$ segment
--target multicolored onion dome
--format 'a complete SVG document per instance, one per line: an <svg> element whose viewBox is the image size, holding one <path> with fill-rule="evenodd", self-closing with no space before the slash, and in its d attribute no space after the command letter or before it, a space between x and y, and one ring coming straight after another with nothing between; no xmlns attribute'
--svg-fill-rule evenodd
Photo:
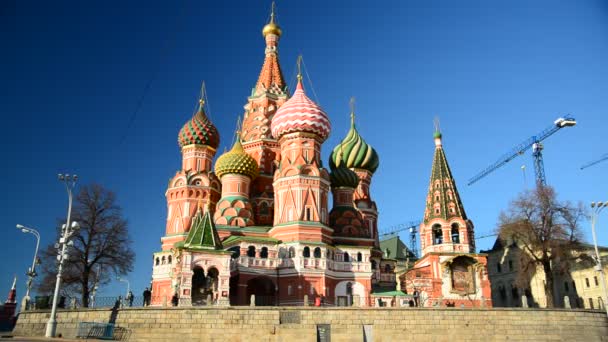
<svg viewBox="0 0 608 342"><path fill-rule="evenodd" d="M354 123L354 114L351 123L351 127L347 135L341 143L334 148L330 156L329 163L332 170L339 166L343 166L349 168L355 168L367 170L372 173L376 171L379 165L379 158L377 152L371 146L367 144L359 134Z"/></svg>
<svg viewBox="0 0 608 342"><path fill-rule="evenodd" d="M226 174L241 174L249 177L254 180L259 174L259 168L256 160L244 151L239 138L237 137L236 141L231 150L221 155L217 160L215 164L215 174L220 178Z"/></svg>
<svg viewBox="0 0 608 342"><path fill-rule="evenodd" d="M273 136L277 139L288 133L299 132L306 132L318 135L322 141L326 140L331 130L331 125L327 115L319 106L306 96L302 84L301 80L299 80L294 95L278 109L273 118L271 124L271 131Z"/></svg>
<svg viewBox="0 0 608 342"><path fill-rule="evenodd" d="M353 171L345 167L341 166L332 170L330 174L330 180L332 187L344 187L353 188L353 189L357 187L359 182L359 178L357 174Z"/></svg>
<svg viewBox="0 0 608 342"><path fill-rule="evenodd" d="M178 135L178 142L180 147L182 147L193 144L202 145L207 145L215 149L219 146L220 139L219 134L216 128L204 113L203 106L203 102L201 99L197 113L183 126Z"/></svg>

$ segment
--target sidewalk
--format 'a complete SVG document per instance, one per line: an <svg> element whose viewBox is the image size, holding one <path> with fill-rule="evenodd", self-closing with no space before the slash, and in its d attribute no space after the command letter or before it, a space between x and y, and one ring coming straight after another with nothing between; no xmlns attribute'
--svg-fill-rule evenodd
<svg viewBox="0 0 608 342"><path fill-rule="evenodd" d="M85 340L86 339L73 339L57 338L35 337L19 337L17 336L13 337L10 333L0 333L0 341L26 341L30 342L45 341L52 341L59 342L57 341L74 342L81 342Z"/></svg>

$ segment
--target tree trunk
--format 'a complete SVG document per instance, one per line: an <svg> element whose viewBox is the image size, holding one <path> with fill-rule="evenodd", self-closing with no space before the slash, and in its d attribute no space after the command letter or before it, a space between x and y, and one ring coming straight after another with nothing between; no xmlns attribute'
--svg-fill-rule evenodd
<svg viewBox="0 0 608 342"><path fill-rule="evenodd" d="M82 306L86 308L90 307L89 306L89 281L88 272L85 270L83 273L82 290Z"/></svg>
<svg viewBox="0 0 608 342"><path fill-rule="evenodd" d="M545 279L545 284L546 306L548 308L554 308L554 279L550 261L547 260L542 262Z"/></svg>

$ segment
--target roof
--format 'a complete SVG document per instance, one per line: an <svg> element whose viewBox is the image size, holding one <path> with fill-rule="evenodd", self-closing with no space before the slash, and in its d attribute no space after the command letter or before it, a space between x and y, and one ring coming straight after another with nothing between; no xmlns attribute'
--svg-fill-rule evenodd
<svg viewBox="0 0 608 342"><path fill-rule="evenodd" d="M404 260L408 258L412 259L416 259L416 257L406 246L401 240L398 235L393 237L380 241L380 248L385 255L385 258L393 258L397 260ZM386 252L388 248L389 253Z"/></svg>
<svg viewBox="0 0 608 342"><path fill-rule="evenodd" d="M227 246L230 245L243 241L257 243L263 243L278 244L282 241L272 238L248 236L231 235L223 241L223 244Z"/></svg>
<svg viewBox="0 0 608 342"><path fill-rule="evenodd" d="M391 296L410 297L414 297L399 290L397 290L393 287L379 286L374 286L372 290L371 295L380 296Z"/></svg>
<svg viewBox="0 0 608 342"><path fill-rule="evenodd" d="M200 208L193 219L191 228L185 241L183 247L189 249L199 249L218 250L223 249L221 241L218 235L208 210L202 215Z"/></svg>
<svg viewBox="0 0 608 342"><path fill-rule="evenodd" d="M423 222L427 223L431 220L437 218L448 220L454 217L459 217L466 221L467 217L463 206L442 145L441 134L434 134L436 146L433 161L429 187L426 203L426 208ZM449 210L453 207L453 211ZM439 211L436 210L438 206Z"/></svg>

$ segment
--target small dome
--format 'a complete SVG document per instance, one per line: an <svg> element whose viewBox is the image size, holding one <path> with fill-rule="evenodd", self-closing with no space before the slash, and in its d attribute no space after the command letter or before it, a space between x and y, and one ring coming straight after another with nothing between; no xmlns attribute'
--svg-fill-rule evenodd
<svg viewBox="0 0 608 342"><path fill-rule="evenodd" d="M256 160L244 151L239 138L237 137L236 141L231 150L221 155L217 160L215 164L215 174L220 178L226 174L241 174L249 177L254 180L259 174L259 168Z"/></svg>
<svg viewBox="0 0 608 342"><path fill-rule="evenodd" d="M353 171L345 167L340 166L336 168L331 171L330 176L331 187L344 187L353 188L353 189L357 187L359 182L359 178L357 174Z"/></svg>
<svg viewBox="0 0 608 342"><path fill-rule="evenodd" d="M215 149L219 146L220 139L219 138L219 134L216 128L204 113L203 106L203 100L200 101L199 109L195 115L183 126L178 135L178 142L180 147L182 147L193 144L202 145L207 145Z"/></svg>
<svg viewBox="0 0 608 342"><path fill-rule="evenodd" d="M262 33L264 37L269 34L272 34L276 35L280 37L282 33L282 32L279 26L273 22L268 23L270 24L265 25L262 31Z"/></svg>
<svg viewBox="0 0 608 342"><path fill-rule="evenodd" d="M359 134L355 126L353 117L351 121L351 127L347 135L341 143L334 148L330 156L329 164L332 170L340 166L343 166L349 168L355 168L367 170L373 173L376 171L379 165L379 158L377 153L374 148L367 144Z"/></svg>
<svg viewBox="0 0 608 342"><path fill-rule="evenodd" d="M286 134L296 132L303 132L312 133L318 135L322 141L326 140L331 130L331 125L327 115L319 106L306 96L301 80L298 80L297 87L292 97L279 108L272 119L271 128L272 135L277 139Z"/></svg>

